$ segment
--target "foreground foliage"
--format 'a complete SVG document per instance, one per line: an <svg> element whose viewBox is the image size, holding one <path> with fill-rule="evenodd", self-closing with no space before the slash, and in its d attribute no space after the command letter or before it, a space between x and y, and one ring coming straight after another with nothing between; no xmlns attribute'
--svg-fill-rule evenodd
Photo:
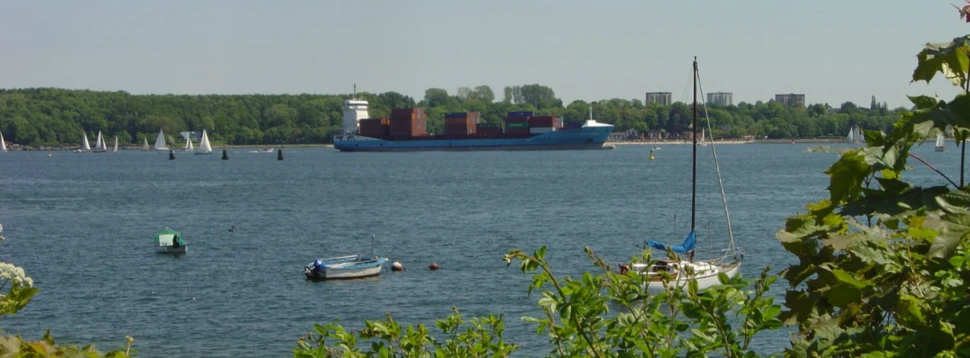
<svg viewBox="0 0 970 358"><path fill-rule="evenodd" d="M504 257L509 264L517 262L522 272L533 274L529 292L550 288L540 292L539 304L544 316L523 318L536 325L536 333L548 335L551 348L549 356L586 357L671 357L716 355L730 357L744 357L756 355L748 346L759 332L780 328L781 307L764 295L776 277L769 276L766 268L754 282L739 278L720 277L723 284L699 294L695 283L686 293L677 288L658 295L648 295L645 289L646 276L632 273L621 274L611 271L608 265L587 247L587 253L597 272L584 274L581 278L557 277L546 260L544 247L529 255L515 249ZM507 356L521 347L516 344L506 342L502 334L504 329L501 316L490 315L465 321L456 310L454 315L435 323L441 332L436 336L447 338L442 342L423 325L402 327L389 316L383 321L366 321L364 330L350 332L338 325L315 326L315 332L301 339L294 351L294 357L464 357Z"/></svg>

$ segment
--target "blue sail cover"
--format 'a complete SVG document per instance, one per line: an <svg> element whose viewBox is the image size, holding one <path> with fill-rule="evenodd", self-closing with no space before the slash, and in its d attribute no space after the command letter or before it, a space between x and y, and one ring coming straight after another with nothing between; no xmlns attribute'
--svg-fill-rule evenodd
<svg viewBox="0 0 970 358"><path fill-rule="evenodd" d="M694 231L691 231L689 235L684 240L683 244L675 246L668 246L662 243L657 242L649 240L647 244L654 248L662 250L671 250L677 253L684 254L690 251L694 250L696 243L696 235Z"/></svg>

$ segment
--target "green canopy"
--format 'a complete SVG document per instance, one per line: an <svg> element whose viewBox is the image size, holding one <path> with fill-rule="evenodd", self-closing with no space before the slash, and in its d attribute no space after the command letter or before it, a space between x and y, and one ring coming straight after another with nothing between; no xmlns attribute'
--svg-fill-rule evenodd
<svg viewBox="0 0 970 358"><path fill-rule="evenodd" d="M173 246L176 239L180 246L184 246L185 242L182 234L178 231L173 230L167 227L164 228L164 229L155 235L156 242L157 246Z"/></svg>

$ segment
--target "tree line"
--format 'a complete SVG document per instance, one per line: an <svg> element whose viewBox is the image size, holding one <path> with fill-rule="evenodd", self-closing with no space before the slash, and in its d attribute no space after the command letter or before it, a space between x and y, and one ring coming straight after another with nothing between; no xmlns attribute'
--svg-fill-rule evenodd
<svg viewBox="0 0 970 358"><path fill-rule="evenodd" d="M0 89L0 130L7 141L26 146L79 146L82 132L93 138L99 130L109 137L117 136L121 144L137 144L146 139L152 143L159 130L164 130L171 144L179 132L207 130L213 141L231 144L276 144L331 143L333 135L342 132L342 104L351 94L322 95L310 94L285 95L133 95L122 91L112 92L48 88ZM577 100L565 105L549 87L536 84L504 87L502 100L497 100L490 86L461 87L453 94L442 88L428 88L421 100L396 92L358 93L357 97L369 102L370 117L388 117L392 108L425 107L428 114L429 133L442 133L444 113L465 111L480 112L482 120L488 123L500 123L508 111L534 111L539 115L556 115L567 121L588 119L590 106L595 120L616 125L616 131L635 129L641 133L653 131L675 139L690 128L691 104L680 102L664 105L617 98L590 102ZM709 117L715 136L722 138L741 138L746 136L774 138L803 138L844 136L855 124L864 129L889 131L906 109L891 110L874 102L867 109L847 101L836 108L823 103L789 108L775 101L701 107L699 121L705 125Z"/></svg>

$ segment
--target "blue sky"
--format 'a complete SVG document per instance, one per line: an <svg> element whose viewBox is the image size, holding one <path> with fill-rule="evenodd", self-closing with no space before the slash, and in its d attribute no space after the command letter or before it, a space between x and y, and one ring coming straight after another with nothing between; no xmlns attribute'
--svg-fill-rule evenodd
<svg viewBox="0 0 970 358"><path fill-rule="evenodd" d="M893 106L908 105L905 95L937 94L948 99L956 92L946 82L909 84L917 53L926 42L945 42L970 31L970 25L959 20L955 9L946 1L857 0L619 1L506 1L356 1L328 0L298 1L186 0L156 1L7 1L0 5L0 88L45 87L126 91L137 94L349 93L356 82L359 90L374 92L395 91L421 99L427 87L443 88L454 94L459 86L491 85L499 99L505 85L538 83L552 87L562 100L641 99L646 91L671 91L675 100L689 101L691 59L698 56L704 92L733 92L735 102L768 100L778 93L805 93L807 102L838 105L847 100L866 106L873 95Z"/></svg>

